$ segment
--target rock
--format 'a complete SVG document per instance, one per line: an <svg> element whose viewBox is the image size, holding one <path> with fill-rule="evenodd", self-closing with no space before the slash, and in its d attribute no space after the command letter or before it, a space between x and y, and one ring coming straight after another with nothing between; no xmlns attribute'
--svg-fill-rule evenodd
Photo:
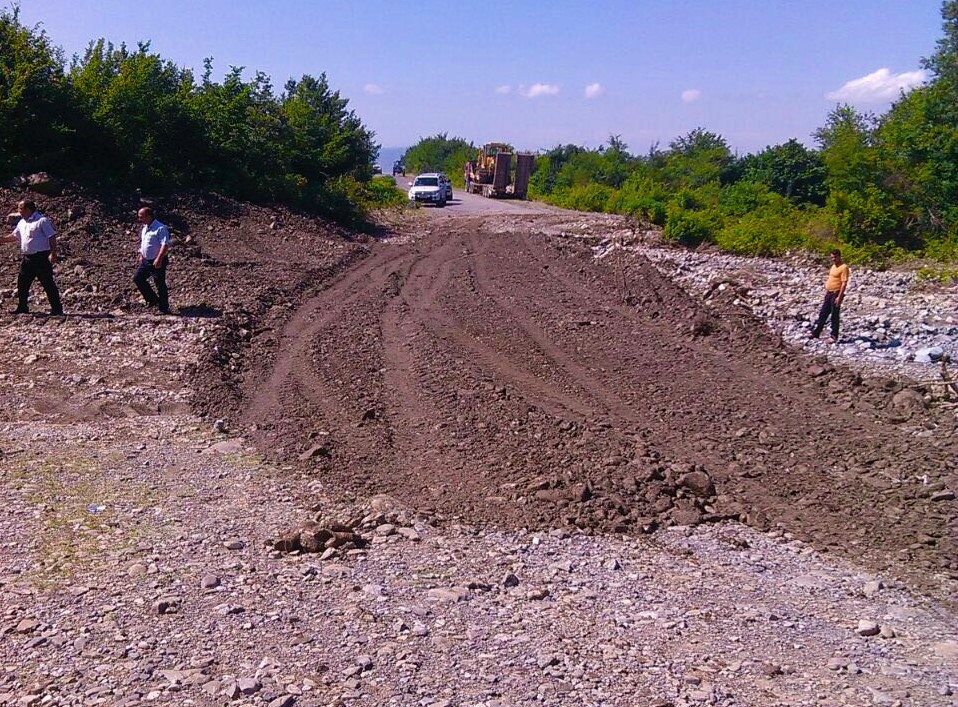
<svg viewBox="0 0 958 707"><path fill-rule="evenodd" d="M204 589L212 589L220 586L220 579L216 576L211 574L207 574L202 577L201 582L201 587Z"/></svg>
<svg viewBox="0 0 958 707"><path fill-rule="evenodd" d="M234 438L215 443L206 449L203 453L212 454L223 454L221 455L236 454L242 452L244 447L244 442L242 438Z"/></svg>
<svg viewBox="0 0 958 707"><path fill-rule="evenodd" d="M245 678L237 680L236 684L242 694L247 696L257 693L262 687L262 685L258 679L252 678Z"/></svg>
<svg viewBox="0 0 958 707"><path fill-rule="evenodd" d="M947 489L933 493L929 500L936 502L945 501L950 501L956 499L956 494L952 491Z"/></svg>
<svg viewBox="0 0 958 707"><path fill-rule="evenodd" d="M326 549L328 541L334 537L333 532L325 528L314 522L311 522L301 525L298 531L299 546L304 552L315 553L321 553Z"/></svg>
<svg viewBox="0 0 958 707"><path fill-rule="evenodd" d="M916 350L914 356L914 361L917 363L932 363L940 361L944 355L944 348L937 346L933 347L929 347Z"/></svg>
<svg viewBox="0 0 958 707"><path fill-rule="evenodd" d="M922 409L926 407L926 403L923 395L916 390L912 389L904 389L892 395L891 403L892 407L902 410L915 409Z"/></svg>
<svg viewBox="0 0 958 707"><path fill-rule="evenodd" d="M228 429L226 421L223 419L217 419L213 425L213 431L216 433L227 433Z"/></svg>
<svg viewBox="0 0 958 707"><path fill-rule="evenodd" d="M889 639L896 637L896 633L892 627L886 625L882 625L880 631L880 635L882 638Z"/></svg>
<svg viewBox="0 0 958 707"><path fill-rule="evenodd" d="M140 563L136 563L129 567L127 572L130 577L137 578L147 575L148 570L146 566Z"/></svg>
<svg viewBox="0 0 958 707"><path fill-rule="evenodd" d="M38 621L27 619L23 619L16 625L15 632L19 634L23 634L30 633L37 629L40 625Z"/></svg>
<svg viewBox="0 0 958 707"><path fill-rule="evenodd" d="M509 573L503 578L502 583L505 588L510 588L518 586L520 582L519 578L513 573Z"/></svg>
<svg viewBox="0 0 958 707"><path fill-rule="evenodd" d="M537 664L540 670L544 669L551 666L558 665L560 661L556 656L552 655L542 655L537 658Z"/></svg>
<svg viewBox="0 0 958 707"><path fill-rule="evenodd" d="M155 613L159 615L172 614L178 612L179 603L178 599L171 597L165 597L154 602L153 607Z"/></svg>
<svg viewBox="0 0 958 707"><path fill-rule="evenodd" d="M318 457L327 457L331 456L331 451L326 444L317 444L310 447L299 455L299 461L306 461Z"/></svg>
<svg viewBox="0 0 958 707"><path fill-rule="evenodd" d="M834 671L839 671L845 668L848 664L847 659L840 657L833 657L828 660L827 665L827 669Z"/></svg>
<svg viewBox="0 0 958 707"><path fill-rule="evenodd" d="M686 488L695 495L701 497L708 497L715 494L715 489L714 484L709 474L700 470L682 474L677 481L677 487Z"/></svg>
<svg viewBox="0 0 958 707"><path fill-rule="evenodd" d="M870 620L863 620L865 619L859 621L856 631L857 634L864 637L877 636L880 632L880 628L878 623Z"/></svg>
<svg viewBox="0 0 958 707"><path fill-rule="evenodd" d="M8 230L11 230L16 227L19 222L21 218L19 212L13 212L6 215L6 225Z"/></svg>
<svg viewBox="0 0 958 707"><path fill-rule="evenodd" d="M246 547L246 543L240 539L231 539L224 542L223 545L227 550L236 551L244 549Z"/></svg>
<svg viewBox="0 0 958 707"><path fill-rule="evenodd" d="M385 537L390 536L396 534L396 527L392 524L386 523L380 525L375 528L374 533L375 535Z"/></svg>
<svg viewBox="0 0 958 707"><path fill-rule="evenodd" d="M295 704L295 696L288 694L276 698L272 700L268 703L268 707L290 707Z"/></svg>
<svg viewBox="0 0 958 707"><path fill-rule="evenodd" d="M411 527L398 527L396 530L397 534L410 541L414 542L418 542L421 540L421 536L418 531Z"/></svg>
<svg viewBox="0 0 958 707"><path fill-rule="evenodd" d="M872 598L881 590L885 588L885 585L879 580L873 580L875 581L870 581L864 584L862 591L867 598Z"/></svg>
<svg viewBox="0 0 958 707"><path fill-rule="evenodd" d="M39 194L50 196L56 196L59 192L59 187L56 181L46 172L38 172L31 174L22 176L17 180L20 186Z"/></svg>
<svg viewBox="0 0 958 707"><path fill-rule="evenodd" d="M469 590L465 587L457 586L455 587L430 589L427 593L427 598L431 600L446 603L453 603L469 599Z"/></svg>

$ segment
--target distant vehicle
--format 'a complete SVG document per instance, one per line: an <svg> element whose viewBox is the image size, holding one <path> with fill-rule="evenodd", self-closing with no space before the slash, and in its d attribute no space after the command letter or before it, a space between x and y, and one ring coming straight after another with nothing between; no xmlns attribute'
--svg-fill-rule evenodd
<svg viewBox="0 0 958 707"><path fill-rule="evenodd" d="M451 181L445 173L439 172L438 175L445 188L446 200L453 200L453 189Z"/></svg>
<svg viewBox="0 0 958 707"><path fill-rule="evenodd" d="M426 173L417 176L414 181L408 192L408 201L415 203L431 203L438 207L445 207L447 200L447 186L438 173Z"/></svg>
<svg viewBox="0 0 958 707"><path fill-rule="evenodd" d="M403 176L406 176L406 169L404 163L400 160L396 160L393 165L392 172L393 176L400 174Z"/></svg>
<svg viewBox="0 0 958 707"><path fill-rule="evenodd" d="M510 147L502 143L488 143L479 150L475 160L467 162L464 170L468 178L470 192L492 198L510 198L525 199L527 196L529 180L535 165L535 157L528 153L519 153L514 155Z"/></svg>
<svg viewBox="0 0 958 707"><path fill-rule="evenodd" d="M382 169L381 165L377 163L373 165L372 169L374 174L378 174L376 175L382 174Z"/></svg>

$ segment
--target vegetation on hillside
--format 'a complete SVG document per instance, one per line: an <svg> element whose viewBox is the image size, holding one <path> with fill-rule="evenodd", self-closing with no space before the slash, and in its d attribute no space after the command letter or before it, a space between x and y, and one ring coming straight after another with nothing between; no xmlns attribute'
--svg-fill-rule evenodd
<svg viewBox="0 0 958 707"><path fill-rule="evenodd" d="M672 141L666 150L654 148L646 155L632 156L618 136L612 136L607 144L594 151L573 145L558 146L539 157L530 186L531 195L558 205L583 210L632 214L663 226L666 238L692 245L707 241L737 253L774 254L797 248L824 250L839 244L852 259L879 261L917 254L940 260L958 260L958 0L948 0L942 7L944 34L932 56L923 61L931 80L903 96L882 117L859 112L849 105L837 105L814 135L818 148L810 150L794 139L743 157L733 154L724 138L701 127Z"/></svg>
<svg viewBox="0 0 958 707"><path fill-rule="evenodd" d="M212 80L212 60L207 59L201 78L152 52L147 42L132 49L97 39L69 63L41 29L23 26L16 7L0 12L0 178L41 170L151 190L200 187L255 201L277 201L349 220L360 215L363 200L382 191L369 185L379 146L342 96L330 87L324 74L288 81L279 93L265 74L259 73L244 81L242 68L231 68L221 83Z"/></svg>

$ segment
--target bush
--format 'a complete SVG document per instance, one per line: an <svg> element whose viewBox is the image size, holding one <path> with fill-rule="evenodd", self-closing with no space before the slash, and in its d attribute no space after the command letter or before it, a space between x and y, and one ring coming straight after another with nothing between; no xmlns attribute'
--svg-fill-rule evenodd
<svg viewBox="0 0 958 707"><path fill-rule="evenodd" d="M375 177L368 183L364 197L364 204L369 208L384 208L402 206L407 203L406 193L399 188L394 177L387 175L381 175Z"/></svg>
<svg viewBox="0 0 958 707"><path fill-rule="evenodd" d="M717 233L715 241L722 248L733 252L750 255L779 255L791 250L808 247L810 243L807 226L808 218L803 212L795 208L782 196L777 200L746 213L739 218L730 221Z"/></svg>
<svg viewBox="0 0 958 707"><path fill-rule="evenodd" d="M664 231L664 238L690 247L694 247L704 242L712 240L721 225L718 216L714 211L698 211L684 208L673 202L667 208L667 213Z"/></svg>

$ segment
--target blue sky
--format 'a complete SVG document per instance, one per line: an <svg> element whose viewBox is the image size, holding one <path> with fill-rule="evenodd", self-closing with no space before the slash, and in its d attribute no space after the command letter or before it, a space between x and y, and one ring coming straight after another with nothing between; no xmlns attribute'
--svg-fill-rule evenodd
<svg viewBox="0 0 958 707"><path fill-rule="evenodd" d="M655 141L662 145L698 126L722 134L737 152L752 151L796 137L805 143L840 99L867 111L884 112L899 89L921 82L920 58L931 54L941 33L940 0L591 0L444 2L433 0L165 0L21 0L21 18L28 26L40 22L54 42L72 55L98 36L132 45L146 39L161 56L200 73L203 57L212 56L217 80L233 65L266 72L280 89L288 77L326 72L332 87L342 93L384 147L405 146L440 132L480 142L507 140L522 149L544 149L566 142L596 147L611 134L621 135L633 153L645 153Z"/></svg>

